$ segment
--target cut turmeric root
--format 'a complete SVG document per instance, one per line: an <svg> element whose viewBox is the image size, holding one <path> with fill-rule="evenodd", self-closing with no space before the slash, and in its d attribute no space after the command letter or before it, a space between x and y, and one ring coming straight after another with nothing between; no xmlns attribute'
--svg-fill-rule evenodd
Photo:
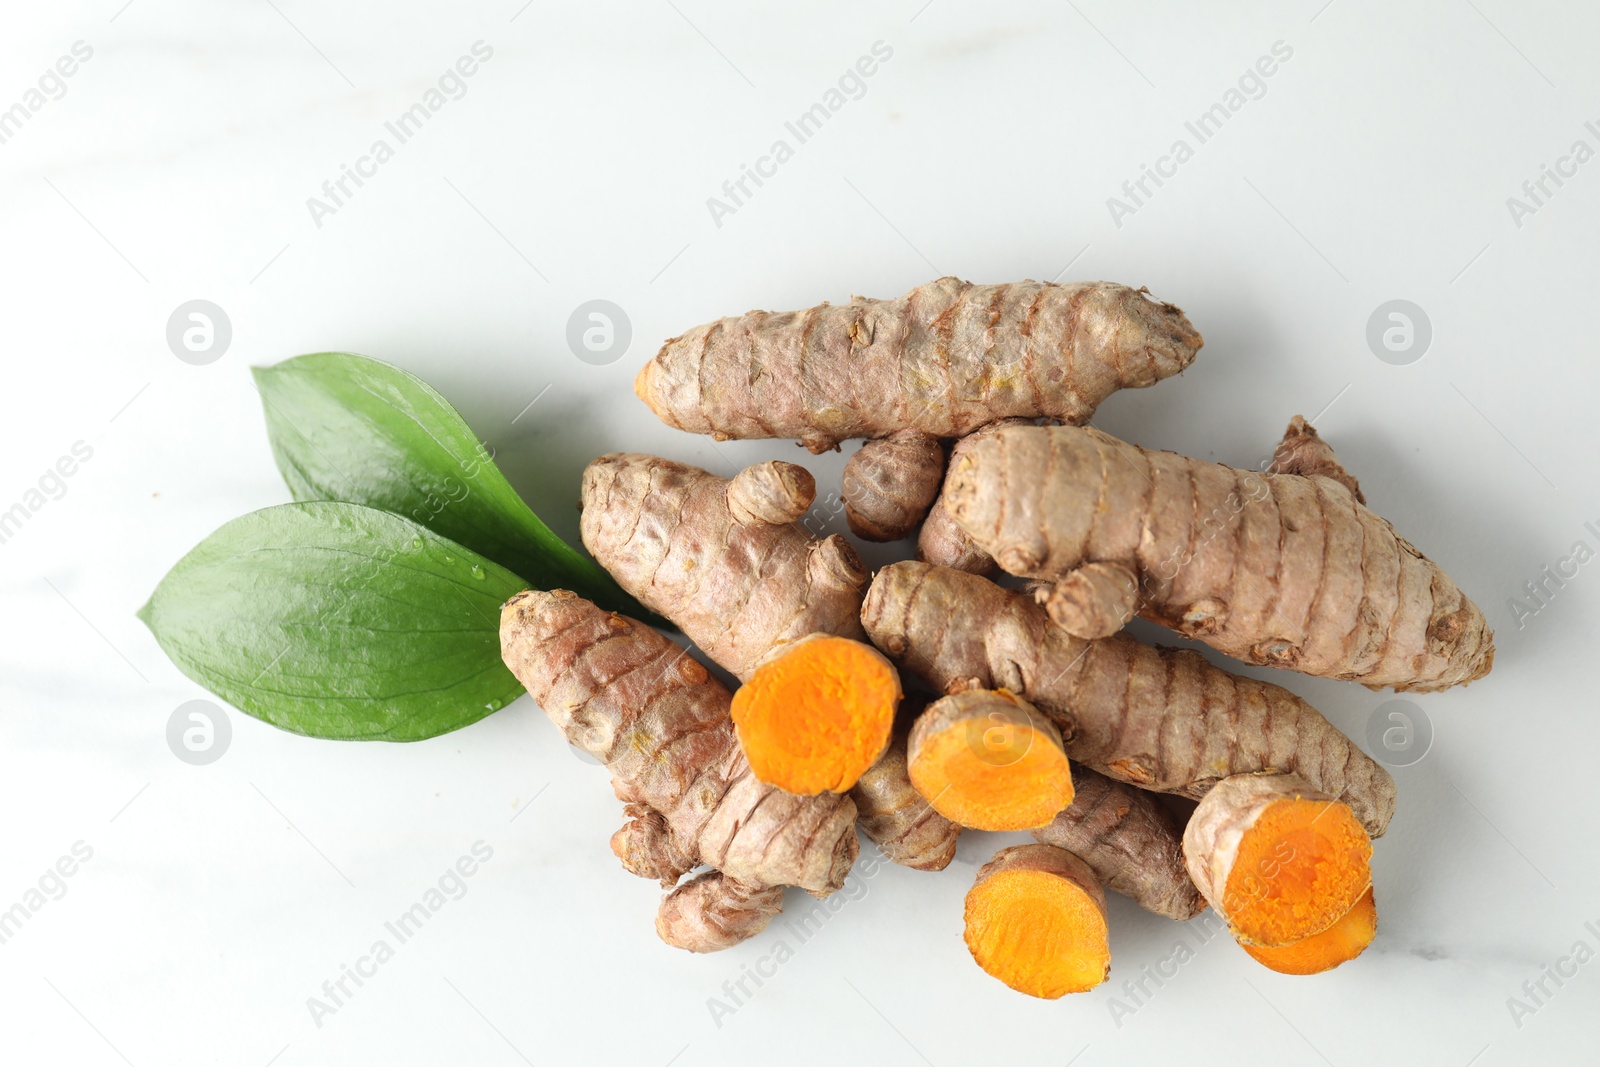
<svg viewBox="0 0 1600 1067"><path fill-rule="evenodd" d="M1126 633L1090 642L1070 636L1028 594L1003 588L980 576L903 560L878 571L860 614L872 641L900 666L943 693L978 685L1018 692L1052 720L1076 762L1142 789L1179 793L1196 800L1229 775L1272 770L1296 774L1310 785L1346 800L1373 838L1382 834L1394 811L1395 783L1390 775L1304 700L1277 685L1227 673L1192 651L1147 646Z"/></svg>
<svg viewBox="0 0 1600 1067"><path fill-rule="evenodd" d="M1074 854L1049 845L1035 844L1002 849L980 870L965 902L965 941L976 962L987 973L1016 990L1038 998L1055 999L1069 993L1087 991L1102 983L1109 974L1110 960L1104 893L1090 868Z"/></svg>
<svg viewBox="0 0 1600 1067"><path fill-rule="evenodd" d="M1029 703L1009 691L970 690L942 698L929 707L914 725L907 745L911 781L941 815L966 828L997 831L1034 829L1049 824L1056 814L1071 804L1074 795L1071 774L1058 729Z"/></svg>
<svg viewBox="0 0 1600 1067"><path fill-rule="evenodd" d="M1289 946L1327 930L1348 913L1371 887L1371 841L1348 807L1291 775L1255 774L1228 777L1202 799L1184 832L1185 861L1195 884L1240 942L1274 949Z"/></svg>
<svg viewBox="0 0 1600 1067"><path fill-rule="evenodd" d="M1241 943L1241 947L1253 958L1271 970L1290 975L1312 975L1332 969L1359 956L1376 936L1377 914L1373 890L1369 889L1353 908L1326 930L1289 945L1272 948Z"/></svg>
<svg viewBox="0 0 1600 1067"><path fill-rule="evenodd" d="M895 711L902 694L896 669L878 651L863 642L815 633L788 646L781 654L758 668L734 694L731 710L739 741L758 780L798 796L847 792L886 750L893 730Z"/></svg>

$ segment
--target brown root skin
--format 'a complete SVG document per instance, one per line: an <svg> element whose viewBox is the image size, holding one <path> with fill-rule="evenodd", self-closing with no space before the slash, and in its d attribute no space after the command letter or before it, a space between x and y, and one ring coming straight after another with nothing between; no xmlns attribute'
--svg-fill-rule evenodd
<svg viewBox="0 0 1600 1067"><path fill-rule="evenodd" d="M860 829L896 865L927 871L943 870L954 858L961 827L942 816L916 789L909 776L905 736L893 738L887 751L857 783L849 794L856 804Z"/></svg>
<svg viewBox="0 0 1600 1067"><path fill-rule="evenodd" d="M1089 865L1071 853L1049 845L1037 844L1004 848L981 868L965 902L964 937L978 966L1013 989L1043 999L1056 999L1069 993L1086 991L1099 985L1109 976L1110 958L1104 893Z"/></svg>
<svg viewBox="0 0 1600 1067"><path fill-rule="evenodd" d="M951 462L944 502L967 533L1011 574L1055 582L1090 561L1123 564L1139 577L1142 615L1248 662L1380 686L1431 692L1484 676L1492 665L1492 635L1482 613L1440 569L1355 498L1346 480L1330 475L1331 455L1302 422L1290 427L1289 466L1318 466L1316 474L1257 473L1132 446L1093 429L1073 427L1009 427L974 443Z"/></svg>
<svg viewBox="0 0 1600 1067"><path fill-rule="evenodd" d="M1291 420L1280 443L1276 446L1269 470L1275 473L1332 478L1347 487L1357 502L1364 505L1366 501L1357 481L1340 463L1331 448L1304 417L1296 415Z"/></svg>
<svg viewBox="0 0 1600 1067"><path fill-rule="evenodd" d="M888 565L875 576L861 615L872 641L902 668L940 692L970 686L1010 689L1026 698L1056 724L1073 759L1122 782L1199 799L1219 781L1233 774L1260 771L1293 772L1321 791L1344 798L1373 837L1381 835L1394 812L1394 779L1307 703L1279 686L1229 674L1192 651L1148 647L1125 633L1087 643L1066 633L1027 595L962 572L906 561Z"/></svg>
<svg viewBox="0 0 1600 1067"><path fill-rule="evenodd" d="M845 464L841 484L847 522L852 532L865 540L884 543L907 537L925 517L942 485L945 462L944 451L938 439L914 430L901 430L883 438L867 441Z"/></svg>
<svg viewBox="0 0 1600 1067"><path fill-rule="evenodd" d="M1157 795L1114 780L1081 766L1073 767L1075 794L1072 804L1057 815L1049 825L1033 831L1034 840L1069 851L1085 861L1104 887L1129 897L1146 910L1185 922L1204 910L1206 903L1190 878L1184 863L1181 826L1166 813Z"/></svg>
<svg viewBox="0 0 1600 1067"><path fill-rule="evenodd" d="M867 642L815 633L786 646L755 670L733 696L731 711L739 740L757 778L796 796L847 792L884 752L889 743L902 691L897 673L891 663Z"/></svg>
<svg viewBox="0 0 1600 1067"><path fill-rule="evenodd" d="M1369 888L1366 893L1349 912L1324 931L1290 945L1272 948L1240 943L1240 947L1258 962L1276 972L1292 975L1311 975L1325 972L1356 958L1371 944L1377 932L1378 918L1373 891Z"/></svg>
<svg viewBox="0 0 1600 1067"><path fill-rule="evenodd" d="M1137 611L1139 600L1139 580L1131 569L1120 563L1092 562L1076 568L1050 587L1041 600L1052 620L1074 637L1090 640L1111 636L1123 629Z"/></svg>
<svg viewBox="0 0 1600 1067"><path fill-rule="evenodd" d="M926 516L919 534L916 557L919 561L981 575L991 574L997 567L994 559L967 534L950 514L945 504L948 481L948 468L938 497ZM972 443L1005 427L1013 425L1031 425L1031 419L1013 418L991 423L956 441L951 448L950 457L951 464L969 448Z"/></svg>
<svg viewBox="0 0 1600 1067"><path fill-rule="evenodd" d="M612 850L627 870L637 876L659 880L665 888L673 886L698 863L697 855L676 840L662 815L645 804L630 803L625 813L631 818L611 839Z"/></svg>
<svg viewBox="0 0 1600 1067"><path fill-rule="evenodd" d="M1048 718L1012 692L971 689L941 698L919 716L911 731L907 745L909 774L918 791L942 816L966 828L995 831L1024 830L1044 826L1073 801L1073 783L1060 735Z"/></svg>
<svg viewBox="0 0 1600 1067"><path fill-rule="evenodd" d="M1323 932L1351 910L1371 887L1370 842L1348 807L1291 775L1246 774L1227 778L1202 799L1185 830L1183 844L1186 865L1196 886L1240 942L1270 948L1286 946Z"/></svg>
<svg viewBox="0 0 1600 1067"><path fill-rule="evenodd" d="M668 341L635 379L635 392L667 425L726 438L794 438L820 453L849 438L875 438L909 428L937 438L959 437L1003 417L1022 416L1085 423L1102 400L1119 388L1144 387L1182 370L1192 362L1203 341L1177 307L1151 300L1141 291L1107 282L1059 284L1030 282L978 286L947 276L890 301L865 299L785 313L759 311L702 325Z"/></svg>
<svg viewBox="0 0 1600 1067"><path fill-rule="evenodd" d="M752 888L795 885L823 895L841 887L858 853L854 804L846 796L794 797L757 781L737 743L729 711L731 694L696 660L648 625L606 612L568 591L527 591L510 598L501 611L501 645L504 662L570 742L607 764L616 793L630 803L633 820L612 842L630 871L661 879L693 862L703 863Z"/></svg>
<svg viewBox="0 0 1600 1067"><path fill-rule="evenodd" d="M783 890L781 886L758 888L745 885L717 871L710 871L686 882L664 898L659 908L656 924L658 934L667 945L699 953L718 951L738 944L760 933L782 909Z"/></svg>
<svg viewBox="0 0 1600 1067"><path fill-rule="evenodd" d="M794 522L803 517L815 500L815 480L808 470L795 464L773 460L742 469L728 484L726 492L729 511L734 520L744 526L779 525Z"/></svg>
<svg viewBox="0 0 1600 1067"><path fill-rule="evenodd" d="M581 531L584 545L626 591L652 610L671 620L708 656L743 681L777 647L815 632L862 639L858 610L868 575L854 549L838 534L818 542L798 524L741 523L727 501L730 482L700 469L647 455L615 453L595 459L583 473Z"/></svg>

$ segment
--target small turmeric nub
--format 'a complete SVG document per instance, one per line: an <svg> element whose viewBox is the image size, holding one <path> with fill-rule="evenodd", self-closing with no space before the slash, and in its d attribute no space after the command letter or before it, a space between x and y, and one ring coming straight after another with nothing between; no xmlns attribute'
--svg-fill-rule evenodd
<svg viewBox="0 0 1600 1067"><path fill-rule="evenodd" d="M1101 984L1109 974L1110 958L1104 894L1090 869L1075 855L1052 846L1035 844L1003 849L981 869L965 901L965 941L976 962L986 972L1015 990L1044 999L1056 999L1066 994L1089 990Z"/></svg>
<svg viewBox="0 0 1600 1067"><path fill-rule="evenodd" d="M797 796L847 792L886 750L892 734L895 712L902 694L897 672L887 659L864 642L818 634L803 638L754 671L748 682L735 692L731 711L738 737L757 779Z"/></svg>
<svg viewBox="0 0 1600 1067"><path fill-rule="evenodd" d="M1290 975L1311 975L1330 970L1359 956L1374 939L1377 928L1377 913L1373 891L1370 887L1353 908L1326 930L1289 945L1272 948L1241 943L1241 947L1253 958L1271 970Z"/></svg>
<svg viewBox="0 0 1600 1067"><path fill-rule="evenodd" d="M1324 931L1350 911L1371 886L1371 842L1348 806L1288 775L1236 775L1221 782L1200 803L1184 834L1185 859L1196 885L1241 942L1272 948L1289 945Z"/></svg>
<svg viewBox="0 0 1600 1067"><path fill-rule="evenodd" d="M1009 691L970 690L942 698L920 716L912 729L908 745L909 772L914 785L941 815L966 828L995 831L1026 830L1044 826L1073 801L1072 776L1058 729L1033 706Z"/></svg>

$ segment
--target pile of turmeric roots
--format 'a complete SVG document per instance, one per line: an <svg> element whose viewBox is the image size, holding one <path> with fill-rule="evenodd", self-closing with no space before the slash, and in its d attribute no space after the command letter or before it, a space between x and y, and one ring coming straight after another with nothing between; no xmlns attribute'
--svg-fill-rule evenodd
<svg viewBox="0 0 1600 1067"><path fill-rule="evenodd" d="M759 933L780 908L786 885L821 896L840 888L858 853L857 827L895 863L935 872L951 862L960 830L1031 831L1035 843L1002 849L979 872L965 903L965 941L982 969L1017 990L1047 999L1097 986L1110 973L1105 888L1179 921L1212 907L1254 959L1281 973L1315 974L1358 956L1377 931L1369 859L1395 808L1392 777L1305 701L1280 686L1228 673L1194 651L1150 646L1121 631L1137 615L1245 662L1401 690L1434 691L1483 677L1494 654L1484 616L1447 575L1366 506L1360 487L1309 423L1296 417L1264 470L1237 469L1131 445L1085 425L1099 403L1118 388L1149 386L1190 366L1203 341L1179 309L1113 283L975 285L945 277L900 297L722 319L669 340L637 376L636 393L668 425L718 438L794 438L816 453L864 437L845 467L842 495L852 532L867 540L916 539L916 557L869 573L844 536L813 537L802 524L817 490L803 466L773 460L729 479L648 454L608 454L582 477L583 543L621 586L742 683L731 693L692 655L646 624L604 611L568 591L523 591L502 608L502 657L569 741L606 763L629 819L610 844L626 869L670 888L655 923L662 940L697 952L725 948Z"/></svg>

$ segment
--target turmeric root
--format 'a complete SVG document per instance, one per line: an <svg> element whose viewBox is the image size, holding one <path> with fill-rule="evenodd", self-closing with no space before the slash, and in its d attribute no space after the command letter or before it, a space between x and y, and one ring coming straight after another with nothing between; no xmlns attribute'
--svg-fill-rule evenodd
<svg viewBox="0 0 1600 1067"><path fill-rule="evenodd" d="M1245 774L1226 778L1201 800L1185 831L1183 842L1186 864L1196 886L1241 943L1275 948L1294 944L1326 930L1349 912L1371 887L1370 841L1348 807L1291 775Z"/></svg>
<svg viewBox="0 0 1600 1067"><path fill-rule="evenodd" d="M770 517L804 511L815 485L801 468L777 462L746 470L730 482L699 469L652 456L616 453L592 461L583 475L581 533L584 544L620 585L646 606L674 622L709 657L743 681L777 647L815 632L862 639L858 614L867 574L854 549L838 534L818 542L793 521L771 522ZM787 495L789 504L773 504Z"/></svg>
<svg viewBox="0 0 1600 1067"><path fill-rule="evenodd" d="M909 776L919 792L945 817L966 828L997 831L1030 829L1046 825L1073 800L1073 782L1059 732L1045 716L1012 692L971 689L936 700L915 722L908 741Z"/></svg>
<svg viewBox="0 0 1600 1067"><path fill-rule="evenodd" d="M947 470L939 494L925 516L919 533L916 558L923 562L987 576L997 568L994 559L968 535L950 514L945 502L949 479ZM981 428L954 442L950 454L951 465L971 447L973 443L1005 427L1015 425L1032 425L1031 420L1021 418L1002 419Z"/></svg>
<svg viewBox="0 0 1600 1067"><path fill-rule="evenodd" d="M842 796L795 797L758 782L737 742L729 710L731 695L699 662L649 626L604 611L572 593L527 591L512 597L502 608L500 632L503 661L572 744L605 763L632 819L613 840L613 847L631 872L671 884L701 862L720 871L724 878L691 883L665 901L657 927L670 942L702 950L757 932L780 897L765 890L791 884L823 896L841 887L858 853L854 803Z"/></svg>
<svg viewBox="0 0 1600 1067"><path fill-rule="evenodd" d="M1359 501L1332 453L1297 419L1279 450L1281 468L1311 473L1255 473L1129 445L1091 428L1014 426L975 442L952 464L945 491L946 504L959 524L1011 574L1060 582L1085 565L1117 564L1138 577L1141 615L1247 662L1403 690L1436 690L1482 678L1492 665L1492 637L1482 613L1447 575Z"/></svg>
<svg viewBox="0 0 1600 1067"><path fill-rule="evenodd" d="M709 952L731 947L760 933L782 909L783 886L752 888L718 871L709 871L679 886L663 900L656 921L658 936L669 945L695 952Z"/></svg>
<svg viewBox="0 0 1600 1067"><path fill-rule="evenodd" d="M905 736L895 736L884 754L859 780L849 795L856 804L861 831L895 864L921 870L935 871L944 869L954 857L961 827L942 816L916 789L909 777Z"/></svg>
<svg viewBox="0 0 1600 1067"><path fill-rule="evenodd" d="M1049 825L1032 831L1036 841L1065 850L1084 860L1104 887L1128 896L1146 910L1185 922L1201 912L1206 904L1187 873L1182 848L1182 830L1160 805L1157 795L1114 780L1080 765L1072 768L1075 795L1071 805L1059 813Z"/></svg>
<svg viewBox="0 0 1600 1067"><path fill-rule="evenodd" d="M1149 299L1142 291L1110 283L974 285L948 276L892 300L853 299L850 303L785 313L759 311L702 325L668 341L636 377L635 391L667 425L718 438L796 438L815 454L835 448L840 440L914 430L935 438L961 437L988 423L1011 416L1046 417L1073 423L1086 422L1100 402L1118 388L1148 386L1190 365L1203 341L1177 307Z"/></svg>
<svg viewBox="0 0 1600 1067"><path fill-rule="evenodd" d="M1122 782L1200 799L1219 781L1233 774L1258 771L1287 771L1349 804L1371 836L1380 837L1394 811L1394 780L1306 702L1277 685L1228 674L1192 651L1151 648L1124 634L1090 642L1073 637L1050 621L1044 609L1023 593L1009 591L975 575L904 560L887 566L875 576L861 615L872 641L892 660L942 692L971 686L1004 687L1025 697L1056 724L1072 758Z"/></svg>
<svg viewBox="0 0 1600 1067"><path fill-rule="evenodd" d="M944 477L945 455L939 440L915 430L901 430L882 438L868 441L845 463L841 484L847 522L852 532L863 539L876 542L894 541L907 537L924 518L939 491Z"/></svg>
<svg viewBox="0 0 1600 1067"><path fill-rule="evenodd" d="M1271 948L1243 943L1241 947L1253 958L1271 970L1290 975L1310 975L1324 972L1358 957L1374 939L1377 928L1377 913L1373 891L1370 887L1353 908L1326 930L1289 945Z"/></svg>
<svg viewBox="0 0 1600 1067"><path fill-rule="evenodd" d="M877 650L864 642L816 633L795 642L753 672L747 682L734 693L731 711L739 741L757 778L797 796L847 792L884 752L892 734L896 709L902 694L897 671Z"/></svg>
<svg viewBox="0 0 1600 1067"><path fill-rule="evenodd" d="M1068 993L1087 991L1102 983L1109 974L1110 960L1104 893L1089 866L1069 852L1048 845L1036 844L1004 848L981 868L965 902L965 942L980 968L1015 990L1043 999L1056 999Z"/></svg>
<svg viewBox="0 0 1600 1067"><path fill-rule="evenodd" d="M741 470L729 483L726 490L726 498L730 514L735 522L743 526L779 525L794 522L802 518L815 500L815 480L808 470L797 465L779 461L768 461Z"/></svg>

